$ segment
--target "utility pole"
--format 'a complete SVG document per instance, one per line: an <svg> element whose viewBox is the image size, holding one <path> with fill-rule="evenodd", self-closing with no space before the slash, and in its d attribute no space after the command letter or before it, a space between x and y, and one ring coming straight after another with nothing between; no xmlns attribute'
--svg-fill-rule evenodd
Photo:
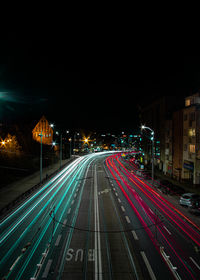
<svg viewBox="0 0 200 280"><path fill-rule="evenodd" d="M43 137L42 132L41 130L41 134L38 135L41 137L41 143L40 156L40 184L42 181L42 135Z"/></svg>
<svg viewBox="0 0 200 280"><path fill-rule="evenodd" d="M151 136L152 144L152 186L154 183L154 132L152 132L152 138Z"/></svg>
<svg viewBox="0 0 200 280"><path fill-rule="evenodd" d="M151 138L150 138L152 142L152 186L154 182L154 137L155 133L154 132L152 128L151 130L151 128L144 125L142 125L141 128L141 130L146 129L150 130L151 134Z"/></svg>
<svg viewBox="0 0 200 280"><path fill-rule="evenodd" d="M60 169L62 165L62 132L60 135Z"/></svg>

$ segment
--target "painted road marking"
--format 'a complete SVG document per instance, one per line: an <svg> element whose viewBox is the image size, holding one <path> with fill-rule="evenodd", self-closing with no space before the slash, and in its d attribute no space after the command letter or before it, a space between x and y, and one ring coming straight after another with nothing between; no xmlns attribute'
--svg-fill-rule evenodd
<svg viewBox="0 0 200 280"><path fill-rule="evenodd" d="M74 199L71 203L72 206L74 203Z"/></svg>
<svg viewBox="0 0 200 280"><path fill-rule="evenodd" d="M141 253L143 259L148 271L150 276L152 280L156 280L155 274L154 273L148 260L144 251L139 252Z"/></svg>
<svg viewBox="0 0 200 280"><path fill-rule="evenodd" d="M42 277L43 278L47 278L50 268L51 264L52 264L52 260L49 260L47 264L43 274Z"/></svg>
<svg viewBox="0 0 200 280"><path fill-rule="evenodd" d="M192 257L190 257L191 260L196 266L200 271L200 267Z"/></svg>
<svg viewBox="0 0 200 280"><path fill-rule="evenodd" d="M115 195L118 196L117 192L115 192Z"/></svg>
<svg viewBox="0 0 200 280"><path fill-rule="evenodd" d="M119 203L121 203L121 200L118 198Z"/></svg>
<svg viewBox="0 0 200 280"><path fill-rule="evenodd" d="M94 220L95 226L95 280L102 280L102 267L101 250L100 233L99 234L100 229L99 212L98 198L97 191L98 188L97 183L97 173L96 166L95 164L94 173L94 214L95 222Z"/></svg>
<svg viewBox="0 0 200 280"><path fill-rule="evenodd" d="M121 208L124 213L125 211L125 209L122 205Z"/></svg>
<svg viewBox="0 0 200 280"><path fill-rule="evenodd" d="M66 258L66 262L67 260L68 262L73 260L73 258L75 262L79 262L77 261L83 262L84 260L85 250L83 249L77 249L75 250L71 248L69 248L67 252ZM87 254L87 261L91 262L95 261L95 254L94 249L88 249Z"/></svg>
<svg viewBox="0 0 200 280"><path fill-rule="evenodd" d="M74 198L76 198L77 194L75 192Z"/></svg>
<svg viewBox="0 0 200 280"><path fill-rule="evenodd" d="M125 216L127 223L130 223L130 220L128 216Z"/></svg>
<svg viewBox="0 0 200 280"><path fill-rule="evenodd" d="M67 213L68 214L70 214L71 210L71 209L70 207Z"/></svg>
<svg viewBox="0 0 200 280"><path fill-rule="evenodd" d="M139 239L135 231L133 230L131 231L133 236L135 240L139 240Z"/></svg>
<svg viewBox="0 0 200 280"><path fill-rule="evenodd" d="M58 234L58 237L56 241L55 246L58 246L61 238L62 237L61 233L59 236Z"/></svg>
<svg viewBox="0 0 200 280"><path fill-rule="evenodd" d="M163 226L167 232L171 235L171 232L164 226Z"/></svg>
<svg viewBox="0 0 200 280"><path fill-rule="evenodd" d="M149 210L150 210L153 215L154 213L150 207Z"/></svg>

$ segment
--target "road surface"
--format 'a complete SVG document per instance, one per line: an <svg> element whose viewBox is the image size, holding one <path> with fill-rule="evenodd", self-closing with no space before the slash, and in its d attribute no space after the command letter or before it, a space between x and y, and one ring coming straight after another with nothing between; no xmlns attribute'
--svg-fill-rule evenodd
<svg viewBox="0 0 200 280"><path fill-rule="evenodd" d="M116 279L197 279L200 272L200 265L198 249L200 244L199 228L184 216L157 191L150 184L139 178L132 172L132 166L123 160L121 153L97 153L84 156L76 159L24 202L8 216L1 221L0 242L0 277L6 279Z"/></svg>

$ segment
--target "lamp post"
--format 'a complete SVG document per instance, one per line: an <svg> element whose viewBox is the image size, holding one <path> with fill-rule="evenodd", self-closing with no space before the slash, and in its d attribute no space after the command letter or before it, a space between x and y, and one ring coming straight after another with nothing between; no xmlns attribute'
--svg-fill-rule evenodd
<svg viewBox="0 0 200 280"><path fill-rule="evenodd" d="M60 135L60 169L62 166L62 132Z"/></svg>
<svg viewBox="0 0 200 280"><path fill-rule="evenodd" d="M71 138L67 139L69 140L69 156L71 159L71 143L72 139Z"/></svg>
<svg viewBox="0 0 200 280"><path fill-rule="evenodd" d="M155 134L153 130L152 128L151 130L151 128L144 125L142 125L141 128L141 130L147 129L151 131L151 138L150 138L152 142L152 184L154 181L154 134Z"/></svg>
<svg viewBox="0 0 200 280"><path fill-rule="evenodd" d="M43 134L42 136L42 130L41 133L39 135L41 138L41 143L40 156L40 184L42 181L42 138Z"/></svg>
<svg viewBox="0 0 200 280"><path fill-rule="evenodd" d="M76 139L76 135L79 136L79 133L74 132L76 133L74 133L74 137L73 150L73 155L75 155L75 150L76 146L75 145Z"/></svg>

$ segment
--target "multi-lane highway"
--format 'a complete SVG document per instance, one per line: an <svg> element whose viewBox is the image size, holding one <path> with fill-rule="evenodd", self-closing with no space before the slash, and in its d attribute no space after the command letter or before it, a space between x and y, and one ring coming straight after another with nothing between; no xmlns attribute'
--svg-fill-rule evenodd
<svg viewBox="0 0 200 280"><path fill-rule="evenodd" d="M139 178L131 171L135 168L121 158L121 153L97 153L84 156L76 159L24 202L8 216L1 221L0 242L0 277L6 279L99 279L199 279L200 269L200 258L198 251L200 244L200 237L199 228L172 205L149 183Z"/></svg>

